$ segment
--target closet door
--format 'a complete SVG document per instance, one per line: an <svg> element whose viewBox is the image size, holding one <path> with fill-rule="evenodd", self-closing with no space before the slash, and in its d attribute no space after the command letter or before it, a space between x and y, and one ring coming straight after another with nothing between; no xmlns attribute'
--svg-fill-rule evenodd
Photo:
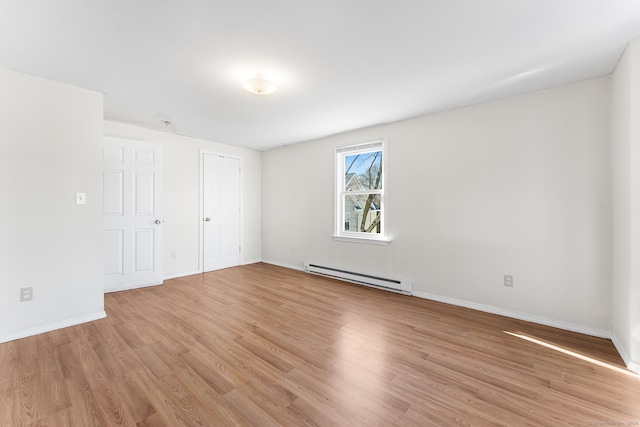
<svg viewBox="0 0 640 427"><path fill-rule="evenodd" d="M240 159L213 154L202 153L202 163L203 191L202 198L203 214L202 218L203 246L203 271L205 272L240 265Z"/></svg>

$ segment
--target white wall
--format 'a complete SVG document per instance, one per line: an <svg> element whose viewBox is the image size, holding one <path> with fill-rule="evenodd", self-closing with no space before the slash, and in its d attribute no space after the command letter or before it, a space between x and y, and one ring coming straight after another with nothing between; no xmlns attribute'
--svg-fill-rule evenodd
<svg viewBox="0 0 640 427"><path fill-rule="evenodd" d="M199 269L199 228L200 224L199 201L199 158L201 149L217 153L241 158L242 166L242 210L241 239L242 253L241 262L245 264L260 261L261 257L261 186L260 182L261 170L261 152L212 142L110 121L104 121L104 134L110 136L161 143L163 147L164 161L164 277L174 277L196 273ZM177 255L173 260L170 255L172 251Z"/></svg>
<svg viewBox="0 0 640 427"><path fill-rule="evenodd" d="M613 333L616 346L630 368L640 372L640 119L640 40L635 40L627 48L612 77L612 154L613 176Z"/></svg>
<svg viewBox="0 0 640 427"><path fill-rule="evenodd" d="M299 268L306 260L381 274L413 278L415 294L454 302L607 337L611 330L611 178L609 132L609 78L603 78L512 98L268 151L263 153L262 256L265 261ZM381 137L388 137L388 228L393 241L388 247L333 241L334 147L369 141ZM514 275L514 288L503 287L504 274Z"/></svg>
<svg viewBox="0 0 640 427"><path fill-rule="evenodd" d="M104 317L101 196L102 187L101 154L103 110L101 94L28 75L0 69L0 171L0 342L6 341L82 322ZM21 287L33 287L33 301L20 303ZM75 205L75 192L86 192L87 205Z"/></svg>

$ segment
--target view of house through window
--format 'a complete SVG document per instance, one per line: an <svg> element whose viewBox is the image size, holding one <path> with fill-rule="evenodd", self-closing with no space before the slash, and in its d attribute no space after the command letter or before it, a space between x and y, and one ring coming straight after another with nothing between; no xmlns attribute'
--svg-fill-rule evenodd
<svg viewBox="0 0 640 427"><path fill-rule="evenodd" d="M384 188L383 181L384 150L383 141L379 141L361 145L339 148L337 152L337 198L336 227L338 236L368 238L381 238L384 232L383 195Z"/></svg>
<svg viewBox="0 0 640 427"><path fill-rule="evenodd" d="M345 222L344 227L345 231L366 232L380 233L380 193L367 191L374 190L381 190L382 186L381 178L382 174L382 151L370 152L345 156L345 173L344 218Z"/></svg>

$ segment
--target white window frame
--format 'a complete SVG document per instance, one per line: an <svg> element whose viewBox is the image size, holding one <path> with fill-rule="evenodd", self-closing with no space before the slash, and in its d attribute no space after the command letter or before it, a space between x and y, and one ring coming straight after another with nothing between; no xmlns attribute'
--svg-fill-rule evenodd
<svg viewBox="0 0 640 427"><path fill-rule="evenodd" d="M335 151L335 217L334 232L333 239L339 241L356 242L385 245L391 242L387 234L387 225L386 198L388 169L387 168L387 140L384 138L360 144L341 147L337 147ZM382 170L382 190L367 190L360 192L345 191L345 158L350 155L371 152L382 151L382 158L381 162ZM376 193L380 195L380 233L369 233L349 231L344 230L345 219L344 202L346 194L369 194Z"/></svg>

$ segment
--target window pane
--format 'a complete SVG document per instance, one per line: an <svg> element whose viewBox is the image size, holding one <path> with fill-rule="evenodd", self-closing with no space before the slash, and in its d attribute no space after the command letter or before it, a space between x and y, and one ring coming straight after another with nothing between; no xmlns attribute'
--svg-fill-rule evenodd
<svg viewBox="0 0 640 427"><path fill-rule="evenodd" d="M345 195L344 204L344 231L353 232L381 233L380 220L381 211L380 208L380 194L359 194L357 195Z"/></svg>
<svg viewBox="0 0 640 427"><path fill-rule="evenodd" d="M344 160L345 174L345 191L358 191L374 189L382 189L382 151L374 151L370 152L350 155L345 156Z"/></svg>

